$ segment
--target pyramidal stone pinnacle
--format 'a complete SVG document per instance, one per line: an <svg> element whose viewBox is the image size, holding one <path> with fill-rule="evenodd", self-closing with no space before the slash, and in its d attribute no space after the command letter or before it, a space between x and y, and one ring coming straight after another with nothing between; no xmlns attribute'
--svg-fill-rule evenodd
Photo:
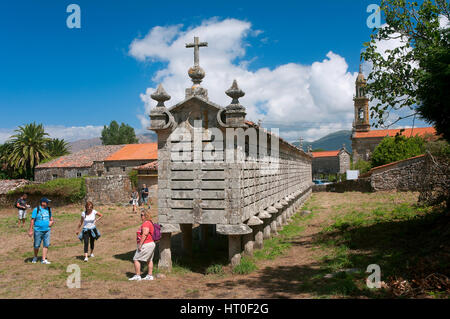
<svg viewBox="0 0 450 319"><path fill-rule="evenodd" d="M157 89L154 93L150 94L152 99L157 101L158 102L157 107L165 107L164 102L168 100L170 100L171 96L165 91L161 83L158 87Z"/></svg>

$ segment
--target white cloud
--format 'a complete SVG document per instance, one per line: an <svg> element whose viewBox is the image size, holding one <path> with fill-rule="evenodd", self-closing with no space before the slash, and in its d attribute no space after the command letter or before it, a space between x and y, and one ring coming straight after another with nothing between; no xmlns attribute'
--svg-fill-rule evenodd
<svg viewBox="0 0 450 319"><path fill-rule="evenodd" d="M152 62L156 61L165 63L164 67L155 73L152 79L155 83L161 83L173 99L165 105L175 104L184 99L185 88L192 86L187 73L188 68L193 65L193 49L186 49L184 44L193 41L194 36L199 36L200 40L208 42L208 48L200 48L200 64L206 73L202 86L208 90L210 100L223 106L229 105L231 99L224 94L235 78L246 94L240 101L246 107L248 119L255 121L262 119L266 127L275 127L272 123L277 123L282 137L295 140L301 135L309 139L317 139L339 127L341 129L350 129L353 117L353 101L354 83L357 74L348 72L348 66L344 58L330 51L322 61L315 62L311 65L288 63L272 68L262 68L252 71L247 68L252 59L246 56L247 38L263 34L260 30L253 31L249 22L233 19L211 19L203 22L200 26L185 28L181 25L163 27L159 26L153 27L144 38L134 40L130 45L129 54L139 60ZM148 113L156 103L149 96L156 90L156 84L140 95L145 107L145 113L138 115L143 127L147 127L149 123Z"/></svg>
<svg viewBox="0 0 450 319"><path fill-rule="evenodd" d="M93 126L89 125L85 126L74 126L70 127L60 126L53 126L49 125L44 127L45 131L49 134L51 138L62 138L68 142L71 142L82 139L88 139L93 138L100 137L103 126ZM8 129L2 128L0 131L0 143L3 143L9 139L11 135L15 134L14 129Z"/></svg>

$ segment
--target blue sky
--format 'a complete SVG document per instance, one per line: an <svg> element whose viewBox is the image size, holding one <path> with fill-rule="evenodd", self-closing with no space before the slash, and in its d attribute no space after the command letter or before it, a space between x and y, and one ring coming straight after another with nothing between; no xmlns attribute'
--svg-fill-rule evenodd
<svg viewBox="0 0 450 319"><path fill-rule="evenodd" d="M141 120L146 110L143 95L147 89L156 87L156 72L166 69L173 60L168 61L151 53L144 53L144 60L129 52L133 41L141 41L155 27L167 28L177 26L178 36L211 20L210 26L225 21L248 23L252 27L245 27L239 43L245 52L232 57L230 62L238 65L245 62L245 71L256 73L265 68L273 70L285 65L308 66L325 60L329 51L344 59L348 66L344 73L353 75L357 72L362 43L368 40L371 30L366 26L367 6L378 1L333 0L315 1L149 1L79 1L23 1L19 0L0 3L0 38L3 44L0 53L0 110L0 132L7 132L32 120L50 127L98 127L115 120L128 123L140 131L145 123ZM81 29L69 29L66 25L66 8L71 2L81 6ZM304 124L310 127L319 126L320 117ZM222 39L208 39L210 49ZM291 139L302 130L297 129L287 135ZM353 104L350 98L347 110L352 114ZM160 77L162 83L172 83L169 78ZM321 124L336 122L328 118ZM180 92L168 92L174 97ZM185 76L186 88L190 80ZM206 68L207 76L214 77ZM344 116L337 111L336 117Z"/></svg>

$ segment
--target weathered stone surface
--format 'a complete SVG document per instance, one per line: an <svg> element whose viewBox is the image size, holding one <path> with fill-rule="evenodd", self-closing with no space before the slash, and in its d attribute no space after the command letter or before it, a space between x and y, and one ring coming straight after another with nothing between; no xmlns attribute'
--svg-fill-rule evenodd
<svg viewBox="0 0 450 319"><path fill-rule="evenodd" d="M268 213L268 212L264 210L262 211L258 214L258 218L263 219L271 218L271 214Z"/></svg>
<svg viewBox="0 0 450 319"><path fill-rule="evenodd" d="M230 235L228 237L229 255L229 259L231 263L231 266L234 267L240 264L241 256L241 236L239 235Z"/></svg>
<svg viewBox="0 0 450 319"><path fill-rule="evenodd" d="M258 218L259 217L253 216L247 221L247 225L250 226L262 225L263 223L263 221Z"/></svg>
<svg viewBox="0 0 450 319"><path fill-rule="evenodd" d="M132 190L131 182L128 176L105 176L101 177L90 177L85 179L86 191L86 199L91 201L96 204L111 203L128 203L130 199L130 195Z"/></svg>
<svg viewBox="0 0 450 319"><path fill-rule="evenodd" d="M217 233L224 235L241 235L248 234L253 232L251 228L248 226L244 224L236 225L223 225L218 224L217 226L216 224L216 229Z"/></svg>
<svg viewBox="0 0 450 319"><path fill-rule="evenodd" d="M160 255L160 259L158 263L158 268L162 270L165 270L170 272L172 268L171 249L171 233L162 233L162 235L161 239L159 243Z"/></svg>
<svg viewBox="0 0 450 319"><path fill-rule="evenodd" d="M244 254L247 256L253 256L254 242L253 232L249 234L243 235L242 238L244 249Z"/></svg>
<svg viewBox="0 0 450 319"><path fill-rule="evenodd" d="M272 206L277 209L278 210L279 210L283 209L283 205L279 202L278 202Z"/></svg>
<svg viewBox="0 0 450 319"><path fill-rule="evenodd" d="M271 214L273 215L274 214L278 213L278 209L273 206L271 206L267 208L266 211Z"/></svg>
<svg viewBox="0 0 450 319"><path fill-rule="evenodd" d="M180 232L181 230L179 224L165 224L161 223L161 233L165 233Z"/></svg>

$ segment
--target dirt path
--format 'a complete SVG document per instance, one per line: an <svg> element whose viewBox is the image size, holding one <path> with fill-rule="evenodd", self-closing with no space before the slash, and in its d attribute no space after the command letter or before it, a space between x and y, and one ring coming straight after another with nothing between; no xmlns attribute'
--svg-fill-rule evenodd
<svg viewBox="0 0 450 319"><path fill-rule="evenodd" d="M96 257L90 259L87 264L82 261L82 245L75 237L75 229L79 219L80 207L67 207L58 210L59 218L58 225L52 232L52 244L49 255L52 265L30 264L32 240L14 225L15 217L10 210L0 212L1 241L8 244L0 246L0 297L5 298L144 298L240 298L313 298L318 296L309 286L309 278L318 275L320 264L317 259L325 253L313 245L313 239L335 212L331 209L337 205L344 205L348 200L345 194L325 193L317 193L308 201L308 206L312 211L312 217L305 222L305 230L291 241L292 247L283 255L273 260L262 260L257 262L258 270L248 275L236 275L226 272L225 276L209 275L192 272L170 274L164 278L149 282L130 282L126 279L132 275L133 267L131 261L135 248L135 234L138 224L138 217L119 207L101 207L97 209L106 215L100 229L104 235L97 244L95 252ZM82 276L81 289L67 289L66 284L66 266L74 263L80 265ZM354 197L367 195L355 193Z"/></svg>

